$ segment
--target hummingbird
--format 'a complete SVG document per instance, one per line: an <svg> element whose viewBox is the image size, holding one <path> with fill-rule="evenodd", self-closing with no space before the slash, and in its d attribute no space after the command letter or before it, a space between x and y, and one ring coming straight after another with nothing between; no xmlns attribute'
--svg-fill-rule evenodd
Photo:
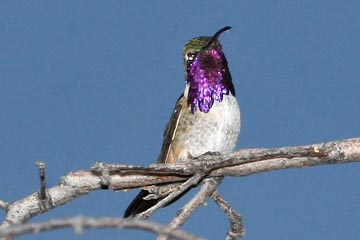
<svg viewBox="0 0 360 240"><path fill-rule="evenodd" d="M218 37L224 32L232 27L226 26L218 31L211 37L206 36L196 37L187 42L183 51L183 58L185 73L185 88L183 94L178 98L173 112L164 132L164 137L162 147L158 158L157 163L161 163L170 164L179 161L188 161L206 153L216 152L217 153L227 153L233 151L236 145L241 125L239 105L235 97L235 91L228 65L220 43ZM163 198L146 200L143 198L150 194L147 190L141 190L125 211L124 217L131 217L137 214L145 211L159 202Z"/></svg>

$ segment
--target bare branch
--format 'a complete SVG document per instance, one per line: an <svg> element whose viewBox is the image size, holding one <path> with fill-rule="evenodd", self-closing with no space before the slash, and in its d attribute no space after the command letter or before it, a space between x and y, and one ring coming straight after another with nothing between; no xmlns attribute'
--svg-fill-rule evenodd
<svg viewBox="0 0 360 240"><path fill-rule="evenodd" d="M62 228L73 228L76 234L82 234L85 228L94 228L98 229L105 228L134 228L149 231L158 234L163 234L170 237L183 240L191 239L194 240L199 240L200 238L193 235L182 230L175 230L168 227L153 222L136 219L109 218L93 218L82 216L77 216L77 217L62 219L53 220L37 223L25 224L13 226L0 230L0 237L13 237L22 235L30 233L36 233Z"/></svg>
<svg viewBox="0 0 360 240"><path fill-rule="evenodd" d="M99 163L94 165L92 171L87 171L83 170L71 172L63 177L59 185L47 189L46 194L49 204L46 208L42 208L37 192L34 193L22 199L8 204L4 201L0 201L0 207L7 211L7 215L0 228L3 228L10 225L24 223L32 217L53 208L66 203L93 190L106 189L123 190L160 184L175 183L183 183L199 172L207 177L240 176L244 176L267 171L289 168L301 168L327 164L334 164L356 162L360 162L360 138L353 138L340 141L336 141L305 146L293 147L285 147L273 149L245 149L229 154L210 156L206 155L192 161L166 165L164 164L154 164L147 167L143 167L128 165L111 164Z"/></svg>
<svg viewBox="0 0 360 240"><path fill-rule="evenodd" d="M118 164L108 164L102 163L94 164L93 171L101 175L103 171L110 172L110 174L128 174L146 176L163 176L166 180L171 181L171 176L178 176L180 182L181 176L186 176L193 175L199 172L209 173L209 176L244 176L261 172L289 168L300 168L320 165L356 162L360 162L360 138L344 140L296 147L284 147L272 149L244 149L228 154L211 156L205 155L191 161L172 164L154 164L146 167ZM153 185L153 182L147 185ZM253 169L254 165L257 168Z"/></svg>

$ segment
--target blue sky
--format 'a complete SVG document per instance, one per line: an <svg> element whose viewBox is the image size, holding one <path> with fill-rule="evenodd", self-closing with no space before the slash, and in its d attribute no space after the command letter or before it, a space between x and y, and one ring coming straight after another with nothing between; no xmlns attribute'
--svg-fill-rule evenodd
<svg viewBox="0 0 360 240"><path fill-rule="evenodd" d="M147 165L154 162L161 146L163 129L184 86L184 72L181 58L183 45L193 37L212 34L228 24L234 28L220 37L229 64L242 113L242 127L237 148L273 147L303 145L360 136L360 57L360 1L311 1L173 1L152 1L150 5L142 1L2 1L0 5L0 158L1 180L0 199L11 201L20 199L36 191L39 185L35 161L46 161L48 185L52 186L58 183L62 175L77 169L89 169L93 162L100 161ZM360 164L329 166L271 172L240 178L227 178L218 191L243 215L248 239L353 239L360 234L360 187ZM82 214L93 216L120 216L137 191L123 192L97 191L35 218L33 222ZM208 239L222 239L228 227L227 219L210 200L208 205L198 210L183 228ZM153 235L137 231L121 230L86 231L83 236L75 236L72 230L61 230L41 235L24 237L19 239L112 239L116 237L146 239ZM191 195L171 206L161 210L151 220L166 224Z"/></svg>

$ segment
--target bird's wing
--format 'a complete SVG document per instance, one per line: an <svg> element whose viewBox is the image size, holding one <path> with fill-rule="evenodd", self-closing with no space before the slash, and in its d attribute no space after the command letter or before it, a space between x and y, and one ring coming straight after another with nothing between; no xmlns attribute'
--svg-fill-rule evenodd
<svg viewBox="0 0 360 240"><path fill-rule="evenodd" d="M170 120L167 125L164 132L164 138L161 151L157 163L171 163L177 160L176 155L177 157L178 148L172 144L174 140L179 123L181 117L186 107L187 102L183 95L181 95L178 100L176 104ZM149 200L143 200L150 193L146 190L142 190L135 198L128 207L124 213L124 217L134 216L139 213L144 211L158 203L162 198Z"/></svg>
<svg viewBox="0 0 360 240"><path fill-rule="evenodd" d="M184 110L186 109L187 102L183 94L178 98L174 110L164 132L164 137L162 146L160 154L158 158L157 163L171 163L177 160L178 159L174 159L174 154L171 153L176 150L174 150L172 144L175 137L178 125Z"/></svg>

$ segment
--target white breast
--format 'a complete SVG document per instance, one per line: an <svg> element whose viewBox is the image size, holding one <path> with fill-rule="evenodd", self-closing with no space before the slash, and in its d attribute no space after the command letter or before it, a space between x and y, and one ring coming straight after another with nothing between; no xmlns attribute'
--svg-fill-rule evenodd
<svg viewBox="0 0 360 240"><path fill-rule="evenodd" d="M186 160L192 157L196 157L207 152L216 152L225 153L230 152L235 148L240 130L240 110L236 98L230 94L231 95L224 95L222 102L215 102L211 109L208 113L203 113L198 110L193 114L191 112L190 105L186 111L187 113L182 116L180 120L175 139L174 140L182 145L183 150L179 157L179 160Z"/></svg>

